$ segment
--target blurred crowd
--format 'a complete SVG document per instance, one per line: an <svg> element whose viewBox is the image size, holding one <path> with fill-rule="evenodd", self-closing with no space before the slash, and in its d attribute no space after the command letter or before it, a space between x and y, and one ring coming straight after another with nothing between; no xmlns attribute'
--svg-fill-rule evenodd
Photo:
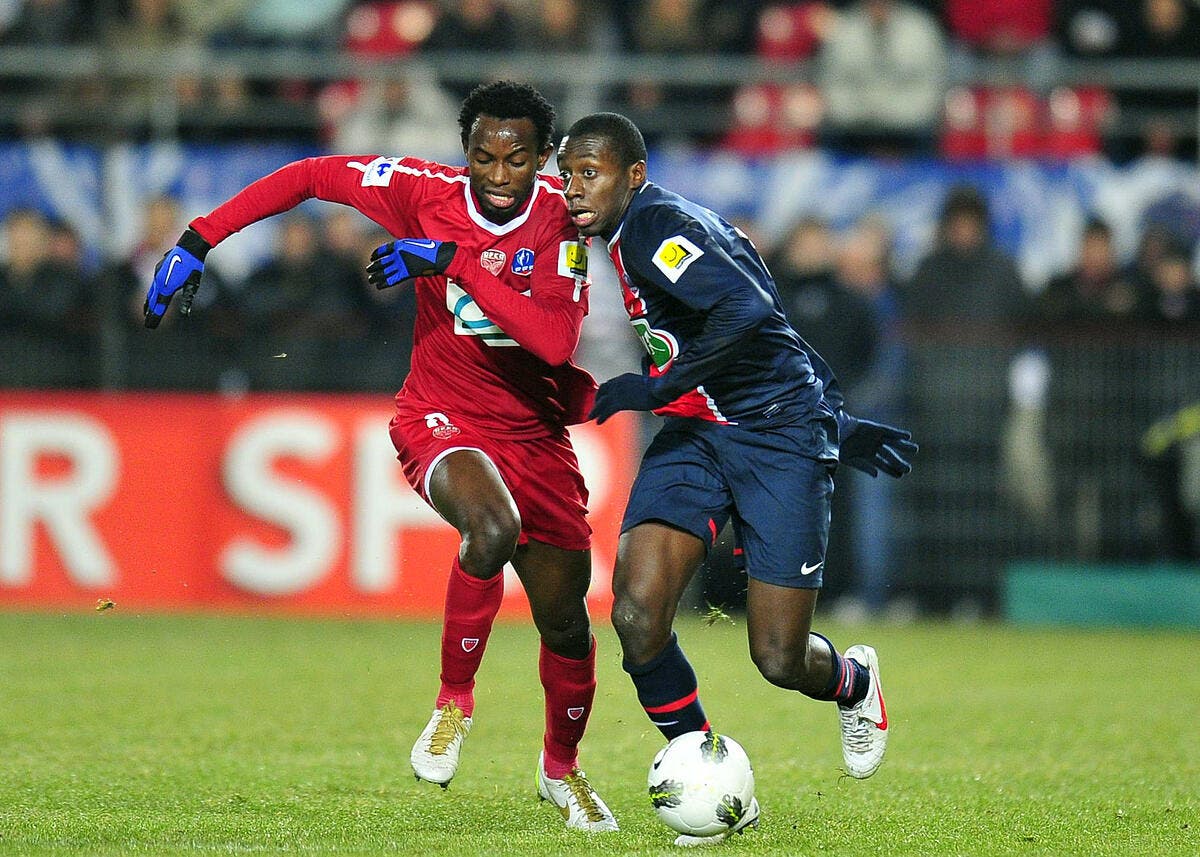
<svg viewBox="0 0 1200 857"><path fill-rule="evenodd" d="M802 216L774 243L766 242L752 221L738 224L756 240L773 274L787 315L806 340L833 365L855 409L892 423L909 425L923 438L923 469L912 485L936 484L938 492L975 482L971 515L999 515L1000 507L1016 510L1028 536L1046 534L1078 556L1197 556L1198 541L1129 534L1156 528L1121 526L1130 519L1130 498L1105 487L1114 467L1135 458L1139 438L1153 419L1191 403L1171 376L1139 361L1168 354L1174 342L1184 364L1199 366L1200 286L1193 271L1200 211L1177 200L1149 210L1142 239L1132 259L1123 260L1114 245L1112 231L1100 218L1084 222L1077 237L1076 261L1036 292L993 238L991 200L970 185L949 187L942 203L936 232L911 276L901 276L892 260L892 224L873 213L842 231L811 215ZM178 201L162 196L148 200L140 213L142 237L125 257L87 266L78 237L69 226L26 207L9 211L0 230L0 387L251 390L367 390L391 393L408 373L414 307L411 290L374 291L364 276L368 256L387 236L352 210L330 206L297 210L278 222L272 252L245 277L222 271L221 254L213 254L192 318L181 320L174 305L151 337L142 329L142 302L153 269L186 224ZM899 530L878 524L894 518L897 486L850 473L840 483L835 502L845 523L834 535L828 596L841 604L848 617L899 607L892 602L898 550L890 543ZM602 379L631 367L614 361L612 343L628 332L607 266L599 265L579 360ZM1185 517L1194 532L1200 504L1184 504L1194 481L1181 479L1177 456L1197 439L1191 434L1149 444L1145 472L1166 485L1155 521ZM636 347L630 336L615 360L633 361ZM970 561L982 565L1003 558L996 550ZM1008 372L1007 388L987 387Z"/></svg>
<svg viewBox="0 0 1200 857"><path fill-rule="evenodd" d="M446 105L453 106L480 76L435 63L363 78L339 79L309 66L294 76L254 63L256 49L291 49L322 57L417 61L451 51L488 56L491 75L522 76L509 56L579 54L595 58L756 57L783 68L805 66L785 83L694 82L665 75L619 72L620 83L587 93L595 105L627 112L650 132L651 142L680 137L756 154L814 145L872 152L939 153L949 157L1018 156L1061 158L1101 152L1120 160L1148 152L1195 157L1196 80L1189 74L1128 74L1111 82L1098 75L1062 75L1064 64L1079 60L1195 60L1200 58L1200 6L1196 0L805 0L801 2L697 0L247 0L3 0L0 4L0 45L7 47L85 46L101 48L110 65L109 75L73 75L68 67L51 74L9 66L0 108L0 133L144 136L167 132L195 139L273 135L309 138L327 145L445 155ZM138 62L158 50L177 50L179 73L165 80L158 65L139 72ZM573 81L534 80L556 101L572 91Z"/></svg>
<svg viewBox="0 0 1200 857"><path fill-rule="evenodd" d="M652 148L682 139L753 157L809 147L881 156L1195 159L1197 81L1174 73L1087 86L1061 72L1073 60L1200 60L1200 0L878 0L731 3L714 0L209 0L0 0L0 50L48 46L98 48L115 63L107 75L20 73L19 62L0 63L0 139L74 138L97 143L159 136L190 141L300 139L326 151L415 155L459 163L458 102L476 80L437 61L450 50L494 55L493 75L522 77L513 55L582 54L600 61L726 55L804 68L787 83L695 82L687 76L622 74L620 85L601 86L590 106L625 111L645 129ZM775 276L788 318L836 370L856 411L915 429L924 446L919 469L906 484L933 530L969 529L980 566L999 557L1010 523L987 504L1010 503L1029 532L1064 533L1076 557L1200 556L1200 429L1161 410L1194 404L1136 361L1183 343L1174 372L1195 359L1200 320L1200 204L1194 194L1169 196L1143 212L1136 253L1119 253L1111 225L1096 216L1079 225L1073 263L1044 283L1025 282L1014 259L993 237L994 200L979 186L947 187L938 221L915 269L893 261L893 223L875 213L840 231L807 212L783 229L745 222ZM272 250L253 271L222 269L221 253L211 258L194 317L181 323L174 307L154 338L142 331L142 303L153 268L193 215L176 199L157 195L135 213L141 238L119 258L93 258L73 226L25 205L0 214L0 387L262 390L396 390L407 372L414 310L411 290L373 291L365 283L364 261L387 236L354 211L305 207L279 220ZM851 474L838 485L840 513L828 595L851 612L886 609L901 562L896 544L896 485ZM1143 444L1145 464L1161 489L1165 538L1129 535L1150 530L1126 496L1107 487L1114 452L1127 462L1150 421L1165 419ZM602 305L612 286L599 270L579 359L601 379L628 369L612 347L625 320ZM362 78L256 69L245 58L265 49L405 62ZM181 72L169 78L143 74L136 62L158 50L179 51ZM535 81L567 116L577 83ZM1152 343L1115 361L1083 344ZM959 503L974 504L966 525L938 521ZM1182 479L1181 450L1195 447L1195 474ZM1003 389L971 397L972 372L981 390L999 376ZM953 494L965 478L974 494ZM938 559L954 561L947 541Z"/></svg>

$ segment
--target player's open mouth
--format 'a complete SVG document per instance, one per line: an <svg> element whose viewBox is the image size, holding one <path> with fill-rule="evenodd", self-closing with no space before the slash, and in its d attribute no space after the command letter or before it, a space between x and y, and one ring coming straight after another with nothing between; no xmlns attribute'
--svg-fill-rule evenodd
<svg viewBox="0 0 1200 857"><path fill-rule="evenodd" d="M584 210L579 211L574 211L570 213L571 220L576 227L581 228L585 227L594 222L597 217L596 212Z"/></svg>
<svg viewBox="0 0 1200 857"><path fill-rule="evenodd" d="M497 194L492 192L485 192L484 196L492 206L498 209L505 209L512 206L515 202L515 198L511 196Z"/></svg>

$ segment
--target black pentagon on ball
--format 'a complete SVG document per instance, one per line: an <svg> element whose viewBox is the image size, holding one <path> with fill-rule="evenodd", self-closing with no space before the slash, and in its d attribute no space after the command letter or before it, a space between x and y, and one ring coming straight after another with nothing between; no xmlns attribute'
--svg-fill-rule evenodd
<svg viewBox="0 0 1200 857"><path fill-rule="evenodd" d="M681 802L681 794L684 788L682 783L671 780L664 781L647 789L654 808L678 806Z"/></svg>
<svg viewBox="0 0 1200 857"><path fill-rule="evenodd" d="M711 762L719 763L725 760L728 755L728 745L722 736L712 731L707 731L705 740L700 746L700 753L705 760Z"/></svg>
<svg viewBox="0 0 1200 857"><path fill-rule="evenodd" d="M744 814L745 810L742 801L739 797L731 795L724 795L717 808L717 816L718 820L732 828L740 821Z"/></svg>

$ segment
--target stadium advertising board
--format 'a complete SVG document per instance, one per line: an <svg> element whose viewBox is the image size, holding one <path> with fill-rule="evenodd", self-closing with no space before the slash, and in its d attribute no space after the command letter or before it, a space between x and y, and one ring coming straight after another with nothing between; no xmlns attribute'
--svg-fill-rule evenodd
<svg viewBox="0 0 1200 857"><path fill-rule="evenodd" d="M392 408L387 397L338 395L255 395L233 399L212 395L0 392L0 605L87 610L110 601L120 610L219 609L440 617L446 577L459 537L407 486L386 431ZM626 413L602 426L575 426L571 432L591 493L591 523L594 529L592 605L602 611L611 601L610 579L619 523L634 466L634 426ZM529 615L519 583L509 568L503 612L514 617Z"/></svg>

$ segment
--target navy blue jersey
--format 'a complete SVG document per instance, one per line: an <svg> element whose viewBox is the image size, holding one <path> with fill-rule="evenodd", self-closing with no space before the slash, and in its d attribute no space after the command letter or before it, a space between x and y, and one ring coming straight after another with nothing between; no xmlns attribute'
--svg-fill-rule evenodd
<svg viewBox="0 0 1200 857"><path fill-rule="evenodd" d="M647 351L653 392L668 405L654 410L658 414L737 424L745 428L831 419L842 400L832 371L787 322L775 284L757 251L745 235L710 210L647 181L635 196L607 247L618 274L631 323ZM836 431L832 431L828 448L814 452L821 458L836 457Z"/></svg>

